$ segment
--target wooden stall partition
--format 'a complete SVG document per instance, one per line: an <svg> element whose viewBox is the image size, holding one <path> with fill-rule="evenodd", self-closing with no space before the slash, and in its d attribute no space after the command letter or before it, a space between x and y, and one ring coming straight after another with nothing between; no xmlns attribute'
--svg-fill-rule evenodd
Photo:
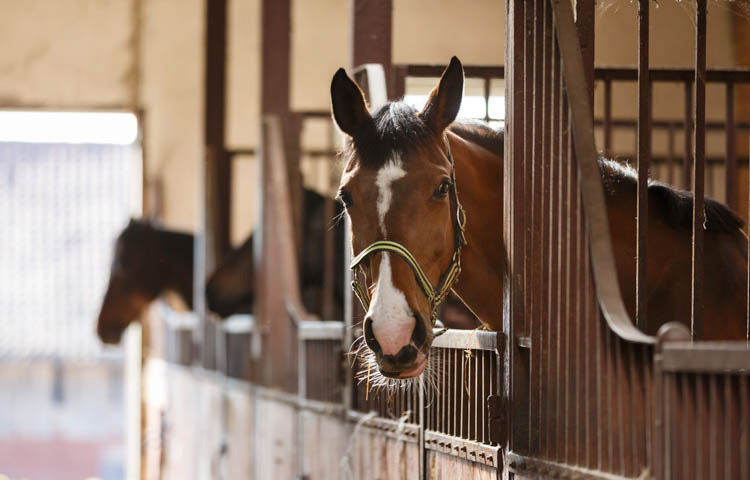
<svg viewBox="0 0 750 480"><path fill-rule="evenodd" d="M291 300L294 305L300 305L290 199L288 192L281 121L278 115L268 115L263 120L262 127L260 210L259 229L255 237L254 262L256 266L254 283L259 287L256 299L256 318L259 323L262 344L261 383L268 387L278 388L287 392L297 392L297 368L295 332L287 310L287 301Z"/></svg>

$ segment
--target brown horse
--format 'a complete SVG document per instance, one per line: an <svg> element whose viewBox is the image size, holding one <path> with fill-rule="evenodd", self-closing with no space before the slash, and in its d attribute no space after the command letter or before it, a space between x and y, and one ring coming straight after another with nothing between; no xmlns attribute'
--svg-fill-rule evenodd
<svg viewBox="0 0 750 480"><path fill-rule="evenodd" d="M361 262L371 299L363 325L364 337L380 373L391 378L411 378L423 372L433 336L430 319L433 306L413 264L418 264L431 285L437 285L444 278L461 243L457 241L457 198L466 211L465 244L461 251L462 274L453 289L490 330L501 330L503 281L507 273L506 254L498 213L503 204L500 195L503 134L478 123L454 123L463 95L463 68L455 56L420 112L402 102L387 103L372 115L358 86L340 69L332 80L331 90L334 121L349 138L344 154L345 165L338 194L351 220L352 251L356 254L375 245L396 244L411 252L413 262L379 247ZM653 182L649 188L649 256L647 289L650 324L645 326L646 333L654 333L661 324L671 320L689 321L691 264L689 230L692 201L690 195ZM746 255L747 239L741 229L742 223L731 211L714 201L706 201L704 338L711 339L744 338ZM606 161L601 163L619 278L631 316L634 311L635 176L631 170Z"/></svg>
<svg viewBox="0 0 750 480"><path fill-rule="evenodd" d="M122 333L132 321L140 317L148 305L158 297L169 291L176 293L188 307L192 309L193 289L193 252L194 238L192 234L172 231L155 227L147 221L132 220L120 234L115 244L109 282L98 319L97 332L101 340L106 343L119 343Z"/></svg>

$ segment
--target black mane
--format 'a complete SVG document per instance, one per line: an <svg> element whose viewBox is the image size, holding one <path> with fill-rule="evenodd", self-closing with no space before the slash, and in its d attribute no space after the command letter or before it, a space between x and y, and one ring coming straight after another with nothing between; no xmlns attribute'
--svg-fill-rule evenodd
<svg viewBox="0 0 750 480"><path fill-rule="evenodd" d="M668 224L678 228L692 228L693 197L691 193L676 189L664 183L649 179L648 189L649 199L649 206L660 207ZM744 223L732 210L720 203L709 198L705 198L704 204L705 216L704 226L706 231L725 233L736 233L744 227ZM626 188L634 192L637 191L637 174L634 169L626 165L599 157L599 164L605 188L611 191L619 187Z"/></svg>
<svg viewBox="0 0 750 480"><path fill-rule="evenodd" d="M362 163L369 168L378 168L388 161L393 159L394 154L403 156L418 147L427 145L434 136L434 132L421 120L416 109L404 102L391 102L384 105L375 112L370 120L364 123L356 133L350 146L358 155Z"/></svg>
<svg viewBox="0 0 750 480"><path fill-rule="evenodd" d="M498 155L503 155L504 141L504 135L502 130L495 130L484 122L473 120L460 120L452 124L449 128L449 130L464 139L482 147L487 150Z"/></svg>

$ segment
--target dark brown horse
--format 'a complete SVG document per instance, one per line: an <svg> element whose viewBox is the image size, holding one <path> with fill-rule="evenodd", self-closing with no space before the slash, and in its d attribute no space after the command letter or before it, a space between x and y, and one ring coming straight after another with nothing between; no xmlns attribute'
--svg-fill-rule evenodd
<svg viewBox="0 0 750 480"><path fill-rule="evenodd" d="M357 254L374 245L397 244L409 251L431 285L437 285L449 269L457 246L456 193L466 212L465 244L461 252L462 272L454 290L490 330L501 330L503 282L507 273L506 254L498 211L503 207L500 195L503 134L479 123L454 123L463 95L463 68L455 56L420 112L402 102L388 103L371 115L360 88L340 69L333 78L331 89L334 118L340 129L349 136L339 194L352 224L352 251ZM403 256L379 248L362 261L371 300L363 326L364 338L382 375L407 379L423 372L433 336L430 319L432 305L412 266ZM649 255L647 290L650 323L643 329L653 334L662 323L674 320L688 322L691 278L689 221L692 209L691 195L654 182L649 188ZM747 239L741 230L742 222L727 208L715 202L706 201L704 339L744 338L746 259ZM635 177L632 171L605 160L601 164L619 280L630 315L634 314L635 256Z"/></svg>
<svg viewBox="0 0 750 480"><path fill-rule="evenodd" d="M300 259L300 287L304 305L308 311L321 317L323 310L323 280L325 271L323 248L326 229L333 228L334 240L334 279L333 298L334 310L333 317L325 320L340 320L342 316L344 289L343 285L344 259L344 236L343 223L325 216L325 197L310 189L304 189L303 236L303 241ZM209 277L206 287L206 295L209 309L224 317L236 312L240 308L245 308L252 305L254 301L253 236L251 235L242 245L227 256Z"/></svg>
<svg viewBox="0 0 750 480"><path fill-rule="evenodd" d="M193 250L194 238L192 234L158 228L146 221L132 220L119 235L115 244L109 282L98 319L97 332L101 340L106 343L119 343L122 333L132 321L140 317L150 303L163 294L171 291L178 295L188 308L192 308L193 288Z"/></svg>

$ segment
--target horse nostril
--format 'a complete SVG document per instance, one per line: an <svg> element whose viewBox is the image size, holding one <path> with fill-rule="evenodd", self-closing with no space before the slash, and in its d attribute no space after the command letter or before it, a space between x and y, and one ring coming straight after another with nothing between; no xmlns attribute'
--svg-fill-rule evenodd
<svg viewBox="0 0 750 480"><path fill-rule="evenodd" d="M426 336L427 334L425 324L420 314L415 312L414 316L415 320L415 325L412 334L411 338L417 348L417 349L421 348L426 340Z"/></svg>
<svg viewBox="0 0 750 480"><path fill-rule="evenodd" d="M366 345L377 355L381 355L382 350L379 344L375 338L372 328L372 318L366 317L364 321L364 336Z"/></svg>

